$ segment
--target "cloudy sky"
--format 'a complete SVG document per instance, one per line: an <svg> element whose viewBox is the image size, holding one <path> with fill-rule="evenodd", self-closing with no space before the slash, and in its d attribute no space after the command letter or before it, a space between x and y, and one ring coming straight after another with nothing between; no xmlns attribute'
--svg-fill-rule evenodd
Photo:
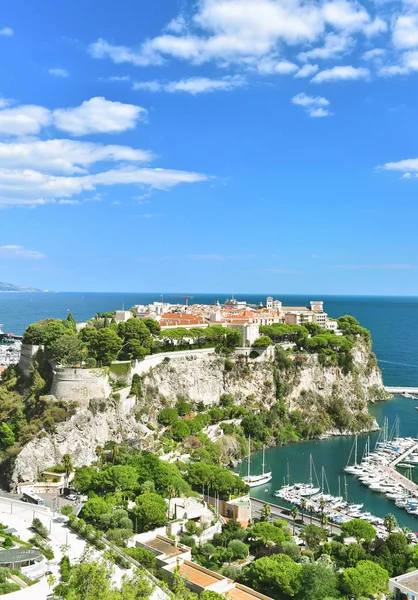
<svg viewBox="0 0 418 600"><path fill-rule="evenodd" d="M418 83L418 0L360 2L345 0L155 0L151 2L94 0L59 3L49 0L33 4L17 0L2 7L0 18L0 281L65 291L189 291L365 294L418 294L417 266L418 124L416 119Z"/></svg>

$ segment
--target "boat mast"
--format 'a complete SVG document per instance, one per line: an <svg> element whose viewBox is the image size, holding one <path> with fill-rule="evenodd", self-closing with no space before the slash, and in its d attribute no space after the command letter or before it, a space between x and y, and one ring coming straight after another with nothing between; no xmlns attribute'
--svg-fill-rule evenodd
<svg viewBox="0 0 418 600"><path fill-rule="evenodd" d="M263 446L263 452L262 469L262 474L264 477L265 471L265 446Z"/></svg>
<svg viewBox="0 0 418 600"><path fill-rule="evenodd" d="M250 437L249 435L248 442L248 480L250 477L250 459L251 455L250 450Z"/></svg>
<svg viewBox="0 0 418 600"><path fill-rule="evenodd" d="M290 467L289 460L287 460L287 484L289 487L290 483Z"/></svg>
<svg viewBox="0 0 418 600"><path fill-rule="evenodd" d="M338 497L341 498L341 478L342 477L338 476Z"/></svg>
<svg viewBox="0 0 418 600"><path fill-rule="evenodd" d="M355 452L354 465L357 466L357 462L358 446L358 438L356 434L355 436Z"/></svg>
<svg viewBox="0 0 418 600"><path fill-rule="evenodd" d="M309 483L312 487L313 482L312 475L312 464L313 458L312 460L312 455L310 455L310 470L309 479Z"/></svg>
<svg viewBox="0 0 418 600"><path fill-rule="evenodd" d="M344 482L345 498L346 503L348 501L348 497L347 480L345 475L344 478Z"/></svg>

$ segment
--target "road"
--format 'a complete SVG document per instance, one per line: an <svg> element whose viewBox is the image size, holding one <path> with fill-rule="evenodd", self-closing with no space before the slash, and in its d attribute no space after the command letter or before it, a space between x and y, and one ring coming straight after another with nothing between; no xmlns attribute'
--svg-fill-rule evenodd
<svg viewBox="0 0 418 600"><path fill-rule="evenodd" d="M252 517L260 517L262 509L265 504L269 504L271 508L270 519L272 520L277 519L281 519L285 520L291 524L293 524L293 519L290 513L290 509L270 503L251 497L251 507ZM326 527L332 533L341 534L341 529L338 525L331 523L327 523ZM303 525L299 523L297 525L298 528L305 526L311 523L311 516L305 513ZM313 516L312 519L312 524L314 524L321 527L321 522L317 517ZM300 511L300 518L302 517L302 513Z"/></svg>

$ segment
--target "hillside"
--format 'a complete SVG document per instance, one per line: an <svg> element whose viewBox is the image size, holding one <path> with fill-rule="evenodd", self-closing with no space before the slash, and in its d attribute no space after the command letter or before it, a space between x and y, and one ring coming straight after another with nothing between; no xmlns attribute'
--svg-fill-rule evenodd
<svg viewBox="0 0 418 600"><path fill-rule="evenodd" d="M40 292L44 291L36 288L35 288L24 286L15 285L10 283L2 282L0 282L0 292Z"/></svg>

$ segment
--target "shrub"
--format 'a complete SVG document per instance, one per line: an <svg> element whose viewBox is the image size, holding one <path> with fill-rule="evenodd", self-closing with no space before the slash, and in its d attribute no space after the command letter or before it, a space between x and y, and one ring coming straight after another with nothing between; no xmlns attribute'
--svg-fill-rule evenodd
<svg viewBox="0 0 418 600"><path fill-rule="evenodd" d="M48 530L43 524L40 519L35 517L32 522L32 530L34 531L42 537L46 539L47 538L49 534Z"/></svg>
<svg viewBox="0 0 418 600"><path fill-rule="evenodd" d="M156 556L150 551L143 548L127 548L124 552L141 564L146 568L150 569L154 569L156 566Z"/></svg>
<svg viewBox="0 0 418 600"><path fill-rule="evenodd" d="M70 564L70 560L68 556L64 555L61 560L60 563L60 568L61 580L64 582L68 582L70 578L70 571L71 567Z"/></svg>

